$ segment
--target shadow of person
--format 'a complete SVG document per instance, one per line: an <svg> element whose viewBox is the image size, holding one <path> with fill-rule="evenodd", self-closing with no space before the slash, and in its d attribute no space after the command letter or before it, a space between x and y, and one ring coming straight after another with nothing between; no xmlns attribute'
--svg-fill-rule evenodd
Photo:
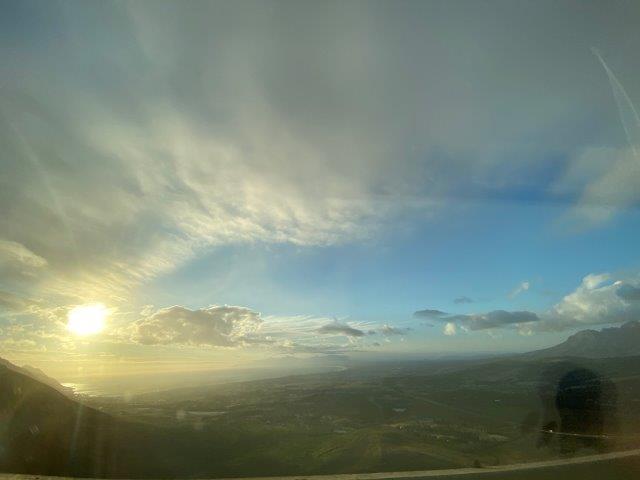
<svg viewBox="0 0 640 480"><path fill-rule="evenodd" d="M607 378L587 368L576 366L568 362L561 362L545 372L539 390L542 403L544 417L539 445L557 448L562 455L570 455L582 449L590 449L602 452L614 447L618 427L617 418L617 393L615 385ZM551 385L556 385L552 390Z"/></svg>

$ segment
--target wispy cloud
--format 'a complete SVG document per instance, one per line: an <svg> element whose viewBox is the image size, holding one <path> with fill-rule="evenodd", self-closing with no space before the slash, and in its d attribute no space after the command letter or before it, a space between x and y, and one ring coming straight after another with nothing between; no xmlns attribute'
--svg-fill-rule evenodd
<svg viewBox="0 0 640 480"><path fill-rule="evenodd" d="M30 250L20 243L7 240L0 239L0 266L4 263L15 263L20 264L26 267L37 268L41 268L47 266L47 261L42 257Z"/></svg>
<svg viewBox="0 0 640 480"><path fill-rule="evenodd" d="M467 304L472 303L475 301L474 300L466 296L460 296L458 297L457 297L453 300L454 304Z"/></svg>
<svg viewBox="0 0 640 480"><path fill-rule="evenodd" d="M447 315L447 313L436 309L425 309L414 312L413 316L417 318L423 318L428 319L442 317Z"/></svg>
<svg viewBox="0 0 640 480"><path fill-rule="evenodd" d="M524 292L528 291L530 288L530 282L528 281L523 281L515 288L510 292L509 297L513 299L514 298Z"/></svg>
<svg viewBox="0 0 640 480"><path fill-rule="evenodd" d="M342 324L338 322L335 322L324 325L317 330L318 333L328 335L342 335L350 337L361 337L365 336L365 332L356 328L354 328L346 324Z"/></svg>
<svg viewBox="0 0 640 480"><path fill-rule="evenodd" d="M571 212L573 217L589 226L599 225L609 220L620 210L638 204L640 197L638 186L640 182L640 118L633 102L622 84L597 49L593 49L594 54L606 73L626 138L627 146L590 146L581 151L568 168L566 174L554 187L555 191L561 193L576 189L581 189L578 202Z"/></svg>
<svg viewBox="0 0 640 480"><path fill-rule="evenodd" d="M411 331L411 327L398 327L386 324L378 331L385 336L402 336L406 334Z"/></svg>

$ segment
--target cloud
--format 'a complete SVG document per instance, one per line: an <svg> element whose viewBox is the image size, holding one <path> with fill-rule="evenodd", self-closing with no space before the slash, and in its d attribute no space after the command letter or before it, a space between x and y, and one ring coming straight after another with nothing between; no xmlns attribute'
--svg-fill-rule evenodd
<svg viewBox="0 0 640 480"><path fill-rule="evenodd" d="M0 239L0 265L4 263L16 263L28 267L37 268L41 268L47 265L47 261L42 257L36 254L21 244L17 242Z"/></svg>
<svg viewBox="0 0 640 480"><path fill-rule="evenodd" d="M360 337L365 336L365 332L361 330L349 326L349 325L336 322L324 325L317 330L318 333L326 335L342 335L350 337Z"/></svg>
<svg viewBox="0 0 640 480"><path fill-rule="evenodd" d="M472 2L463 9L415 5L400 12L398 21L388 19L380 5L337 3L327 8L307 3L233 5L199 4L195 11L179 3L83 4L71 10L54 3L38 5L46 29L32 15L6 15L21 28L2 29L0 41L16 48L5 63L0 121L4 151L0 190L0 230L47 261L51 274L38 285L43 291L83 298L129 295L131 288L168 272L217 246L266 242L307 246L332 245L366 239L403 219L424 220L445 207L450 198L513 198L512 185L530 186L530 174L546 159L576 150L571 140L583 127L572 120L584 112L583 98L597 99L591 67L555 47L554 38L566 38L566 22L577 22L577 34L564 46L577 54L584 48L586 32L607 31L607 41L616 46L636 29L631 17L576 17L572 10L554 8L554 23L543 9L506 7L503 25L518 25L523 34L515 41L510 29L467 19L486 17L486 11ZM531 141L532 132L546 131L549 124L566 135ZM540 72L553 69L564 82L540 82ZM518 53L533 48L544 55L533 55L543 63L532 62ZM289 18L291 28L283 29L277 18ZM414 24L411 36L403 35L407 22ZM515 46L507 52L494 48L505 43ZM51 55L52 37L56 45L56 62ZM86 65L92 65L94 76L86 76ZM518 72L518 82L503 72ZM597 116L603 105L590 106Z"/></svg>
<svg viewBox="0 0 640 480"><path fill-rule="evenodd" d="M601 224L609 220L620 210L638 204L640 197L637 186L640 182L640 118L633 102L620 82L599 51L591 49L607 75L622 127L627 140L627 146L589 146L581 151L569 166L565 175L554 187L557 193L566 193L574 189L581 192L577 203L570 213L573 218L591 226Z"/></svg>
<svg viewBox="0 0 640 480"><path fill-rule="evenodd" d="M59 326L66 317L66 309L61 307L52 307L48 306L42 300L15 294L10 292L0 290L0 314L4 313L3 317L14 319L18 317L25 317L22 321L27 321L27 325L31 326L33 331L44 331L48 327L54 330ZM21 323L15 324L20 325Z"/></svg>
<svg viewBox="0 0 640 480"><path fill-rule="evenodd" d="M530 287L530 282L527 281L523 281L509 294L509 298L514 298L520 294L521 293L528 291Z"/></svg>
<svg viewBox="0 0 640 480"><path fill-rule="evenodd" d="M263 317L260 313L249 308L238 306L213 306L197 309L180 306L160 308L147 305L142 308L138 320L130 321L129 313L114 311L104 332L92 341L97 350L100 345L121 348L127 345L138 345L172 347L177 348L194 347L249 349L273 355L284 352L291 355L330 354L341 354L357 351L358 345L354 338L366 335L363 329L335 322L328 324L326 318L307 316L280 317L274 316ZM30 344L52 347L52 351L76 350L78 338L70 337L66 329L66 316L69 308L62 307L46 308L36 301L0 291L0 336L13 341L6 344L14 349L20 340L30 340L21 344L24 348ZM346 334L348 341L336 341ZM356 324L366 329L368 323ZM319 331L327 335L318 335Z"/></svg>
<svg viewBox="0 0 640 480"><path fill-rule="evenodd" d="M428 319L440 317L448 315L447 313L439 310L433 309L425 309L414 312L413 316L419 318L428 318Z"/></svg>
<svg viewBox="0 0 640 480"><path fill-rule="evenodd" d="M580 189L580 195L575 205L568 213L568 219L579 227L596 227L604 224L609 221L620 211L638 204L640 197L634 187L640 183L640 159L630 147L598 147L584 148L571 163L564 177L554 187L557 192L564 193L574 188Z"/></svg>
<svg viewBox="0 0 640 480"><path fill-rule="evenodd" d="M451 322L447 322L444 327L443 332L444 334L448 336L452 336L456 335L457 331L456 324Z"/></svg>
<svg viewBox="0 0 640 480"><path fill-rule="evenodd" d="M391 326L387 324L385 324L379 331L382 335L389 336L399 336L406 335L411 329L408 327L402 328Z"/></svg>
<svg viewBox="0 0 640 480"><path fill-rule="evenodd" d="M456 304L467 304L472 303L475 301L470 298L466 296L458 296L460 297L457 297L452 301Z"/></svg>
<svg viewBox="0 0 640 480"><path fill-rule="evenodd" d="M313 344L307 344L293 340L287 340L277 345L279 351L291 354L311 354L334 355L340 355L346 353L355 351L352 345Z"/></svg>
<svg viewBox="0 0 640 480"><path fill-rule="evenodd" d="M514 311L497 310L486 313L462 315L455 315L447 317L446 320L451 323L455 322L469 330L481 330L495 328L499 328L507 326L532 322L536 322L540 319L537 314L527 311Z"/></svg>
<svg viewBox="0 0 640 480"><path fill-rule="evenodd" d="M134 342L147 345L176 345L226 347L236 346L240 344L242 339L255 331L262 321L260 314L247 308L234 306L211 306L207 308L192 310L182 306L173 306L160 309L150 315L135 322L130 329L131 338Z"/></svg>
<svg viewBox="0 0 640 480"><path fill-rule="evenodd" d="M14 288L18 286L25 286L28 288L42 278L48 264L47 260L34 252L21 243L0 238L0 280L5 286L5 288Z"/></svg>
<svg viewBox="0 0 640 480"><path fill-rule="evenodd" d="M61 55L55 66L49 62L48 41L35 34L33 48L16 52L16 58L31 58L23 74L34 80L30 86L11 74L3 77L3 91L16 101L1 104L0 120L7 151L3 158L0 203L0 231L13 231L19 245L38 245L53 271L46 288L82 298L117 292L122 297L133 286L165 273L213 247L261 242L306 246L333 245L367 238L399 210L430 210L431 200L414 196L418 184L387 150L404 149L405 139L389 135L387 126L367 127L370 107L382 119L388 105L363 92L374 72L346 63L344 43L368 56L376 50L366 42L369 31L367 21L354 22L348 29L332 27L337 37L315 30L286 31L266 20L264 6L237 10L231 26L214 6L201 5L201 18L209 17L213 24L197 22L186 8L171 6L176 22L168 20L163 8L100 7L103 22L91 23L95 13L91 7L66 12L78 20L68 23L66 14L48 9L51 31L71 29L58 46ZM96 74L111 79L105 84L89 81L78 72L99 57ZM301 20L308 17L310 10L293 7L286 13ZM326 40L340 37L354 40L334 45ZM326 75L325 81L316 82L315 67ZM246 41L236 42L238 29L243 30ZM104 45L96 37L118 39ZM283 54L282 45L287 45L291 55ZM14 37L11 44L25 45Z"/></svg>
<svg viewBox="0 0 640 480"><path fill-rule="evenodd" d="M12 351L12 353L23 351L30 352L43 350L43 346L41 342L37 342L31 339L23 339L5 338L0 341L0 345L8 351Z"/></svg>
<svg viewBox="0 0 640 480"><path fill-rule="evenodd" d="M35 16L8 9L5 18L14 28L0 28L0 42L13 47L4 64L0 105L0 232L10 236L0 242L1 274L10 291L44 299L54 306L93 300L130 307L138 287L222 246L285 244L306 248L363 241L400 223L418 225L455 201L522 200L519 189L574 202L584 194L584 205L606 207L635 201L638 182L628 148L587 153L601 147L595 143L576 156L575 137L584 138L584 125L604 117L611 99L598 100L602 82L594 79L592 65L579 59L589 36L595 34L617 47L637 31L637 21L623 9L605 17L597 13L576 16L572 8L554 6L552 15L536 6L506 5L498 26L485 7L471 2L463 8L413 4L390 18L379 4L252 3L244 6L200 3L196 9L179 3L84 3L72 9L54 2L40 2ZM267 326L236 310L220 321L220 311L174 307L148 312L134 323L136 341L177 344L238 345L247 342L272 344L266 333L271 328L275 344L288 337L303 338L300 344L333 340L318 335L319 319ZM553 172L555 159L569 157L564 193L547 192L547 183L534 180L530 172ZM590 98L589 117L584 120L584 98ZM17 299L4 300L13 309L23 308ZM577 165L583 163L604 163L599 168ZM472 303L464 295L455 304ZM522 35L513 37L514 24Z"/></svg>
<svg viewBox="0 0 640 480"><path fill-rule="evenodd" d="M24 298L13 294L9 292L0 291L0 308L13 313L22 313L27 311L36 304L33 300Z"/></svg>
<svg viewBox="0 0 640 480"><path fill-rule="evenodd" d="M469 331L499 328L516 328L523 334L546 331L561 331L573 328L585 328L597 325L618 324L637 319L640 315L640 277L635 276L617 279L607 272L600 274L590 274L584 277L580 285L573 291L547 310L542 312L497 310L489 312L438 317L441 321L455 324Z"/></svg>
<svg viewBox="0 0 640 480"><path fill-rule="evenodd" d="M591 274L585 276L576 290L566 296L548 311L541 314L542 321L533 330L550 331L556 331L571 328L599 325L624 323L631 320L636 320L640 314L640 304L634 300L636 289L640 287L640 279L636 277L622 278L617 279L609 273Z"/></svg>
<svg viewBox="0 0 640 480"><path fill-rule="evenodd" d="M326 354L331 353L342 353L356 351L361 343L359 339L371 333L371 325L365 322L350 322L350 324L342 323L336 319L331 320L325 317L318 317L301 315L292 317L265 316L256 333L249 339L243 339L249 346L262 345L276 351L305 354L316 353ZM255 341L255 338L264 338L269 339L269 343Z"/></svg>
<svg viewBox="0 0 640 480"><path fill-rule="evenodd" d="M628 302L640 302L640 287L633 286L628 284L622 284L616 289L616 293L619 297Z"/></svg>

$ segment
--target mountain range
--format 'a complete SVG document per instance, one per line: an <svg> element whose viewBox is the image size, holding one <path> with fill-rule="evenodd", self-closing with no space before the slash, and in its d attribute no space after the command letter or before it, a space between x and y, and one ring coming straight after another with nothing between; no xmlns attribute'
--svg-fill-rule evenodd
<svg viewBox="0 0 640 480"><path fill-rule="evenodd" d="M570 357L596 358L623 357L640 355L640 321L631 321L619 327L613 327L605 328L599 331L590 329L580 331L572 335L565 341L552 347L532 352L524 355L535 358Z"/></svg>

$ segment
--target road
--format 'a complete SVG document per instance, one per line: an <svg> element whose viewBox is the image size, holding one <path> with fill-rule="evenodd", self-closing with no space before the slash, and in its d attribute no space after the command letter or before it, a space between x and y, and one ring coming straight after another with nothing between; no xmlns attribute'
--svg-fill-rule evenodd
<svg viewBox="0 0 640 480"><path fill-rule="evenodd" d="M598 479L603 478L640 478L640 457L640 449L633 449L624 451L554 460L477 468L444 469L436 470L386 472L368 473L295 476L251 477L220 480L374 480L397 479L442 478L456 476L464 476L483 479L494 478L506 479L511 478L567 478L567 476L581 479L590 478ZM66 480L70 477L54 477L39 475L7 474L0 473L0 480ZM624 459L633 459L634 463L623 463ZM560 467L564 472L556 471Z"/></svg>

